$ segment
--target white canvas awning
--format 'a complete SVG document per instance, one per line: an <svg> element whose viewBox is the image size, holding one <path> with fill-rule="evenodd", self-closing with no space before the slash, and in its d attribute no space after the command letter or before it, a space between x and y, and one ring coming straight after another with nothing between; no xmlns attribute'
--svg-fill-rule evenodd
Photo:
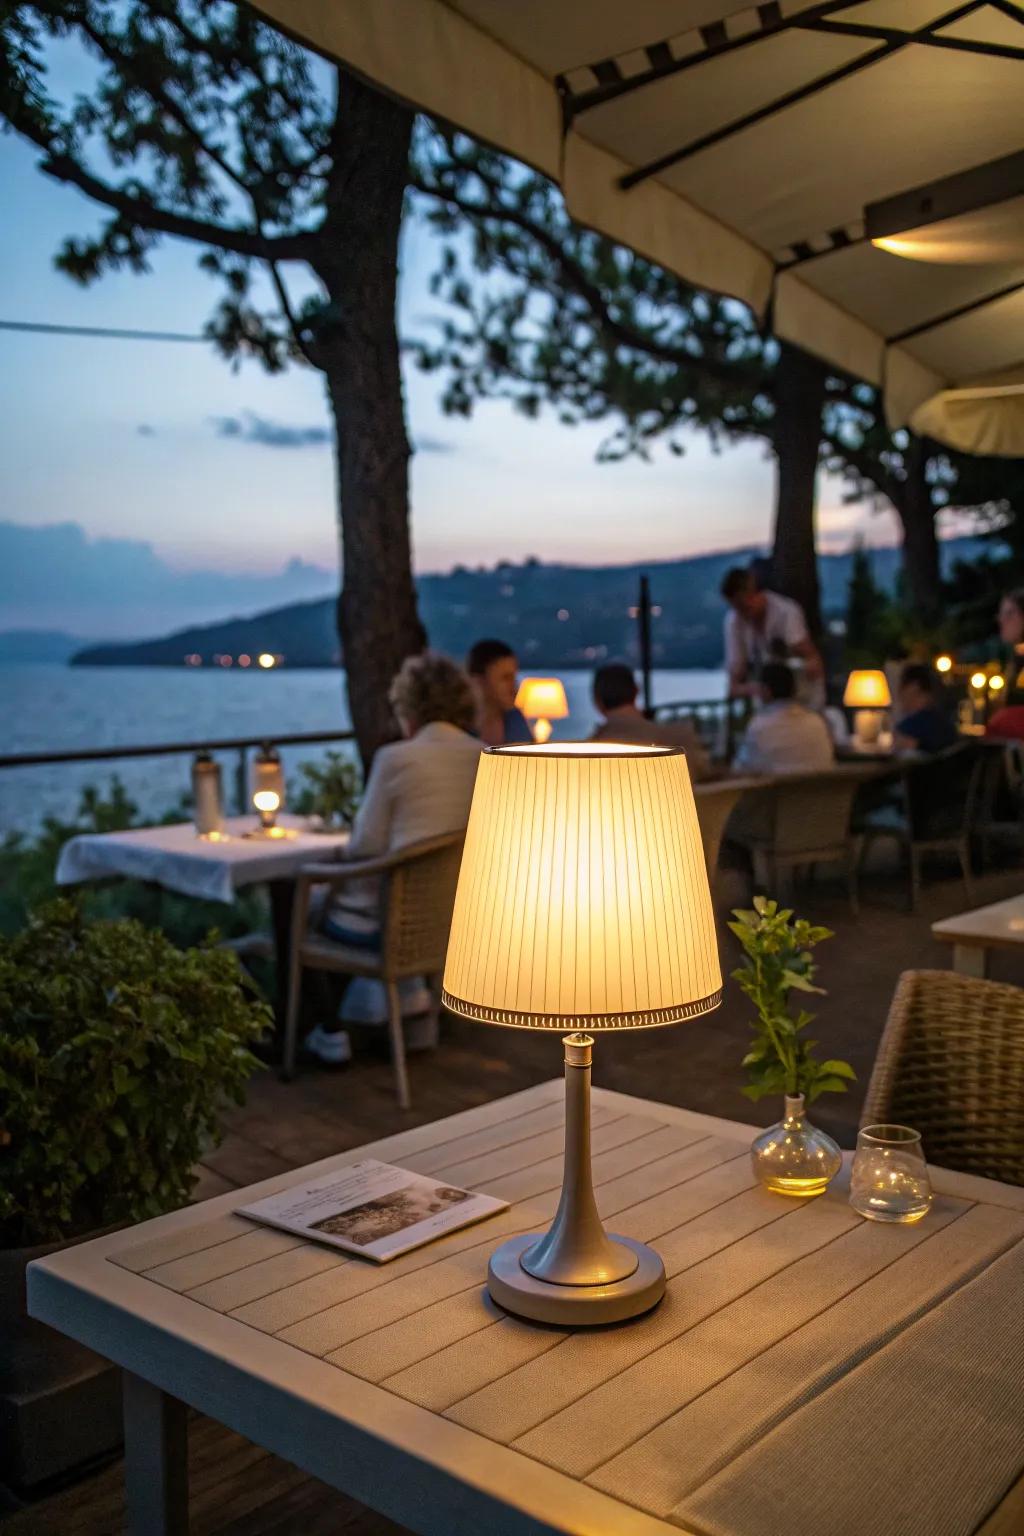
<svg viewBox="0 0 1024 1536"><path fill-rule="evenodd" d="M884 390L888 419L972 452L1024 455L1024 7L1013 0L968 0L954 7L939 0L772 0L743 9L733 0L257 0L257 8L290 32L389 91L524 161L559 182L572 216L696 284L743 300L782 337ZM971 220L931 224L911 238L890 242L928 259L911 259L874 245L865 233L865 209L954 176L976 188L990 164L988 205Z"/></svg>

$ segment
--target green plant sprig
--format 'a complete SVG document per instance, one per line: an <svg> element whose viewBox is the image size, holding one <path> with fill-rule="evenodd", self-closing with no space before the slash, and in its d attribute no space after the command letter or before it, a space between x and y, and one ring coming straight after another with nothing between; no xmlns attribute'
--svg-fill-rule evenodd
<svg viewBox="0 0 1024 1536"><path fill-rule="evenodd" d="M802 1037L815 1016L801 1007L794 1016L789 1009L790 992L824 995L824 990L813 983L818 970L811 953L817 944L833 936L832 931L795 917L792 909L779 909L778 902L755 896L753 910L735 909L729 926L744 948L744 963L731 974L755 1007L757 1016L752 1025L756 1041L742 1060L750 1081L741 1091L754 1102L770 1094L802 1095L809 1104L824 1092L844 1092L857 1075L847 1062L833 1058L819 1063L812 1054L818 1042Z"/></svg>

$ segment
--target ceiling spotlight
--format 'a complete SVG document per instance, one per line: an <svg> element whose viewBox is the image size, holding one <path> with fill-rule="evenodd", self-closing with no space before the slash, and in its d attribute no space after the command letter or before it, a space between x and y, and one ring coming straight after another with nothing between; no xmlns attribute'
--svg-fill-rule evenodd
<svg viewBox="0 0 1024 1536"><path fill-rule="evenodd" d="M936 181L866 206L864 214L865 236L878 248L903 257L936 263L992 265L1024 259L1024 150Z"/></svg>

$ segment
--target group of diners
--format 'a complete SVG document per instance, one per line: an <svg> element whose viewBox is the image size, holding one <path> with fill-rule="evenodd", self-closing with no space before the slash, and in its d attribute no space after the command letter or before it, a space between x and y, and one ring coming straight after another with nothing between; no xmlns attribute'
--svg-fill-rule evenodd
<svg viewBox="0 0 1024 1536"><path fill-rule="evenodd" d="M724 639L730 697L752 699L755 708L736 755L734 766L746 772L768 774L819 771L833 764L836 746L846 744L846 721L838 710L825 708L825 668L799 603L760 584L755 569L735 567L726 573L720 589L727 606ZM911 662L903 666L898 681L893 746L896 751L932 754L947 748L957 740L957 731L947 712L940 707L935 676L929 665Z"/></svg>
<svg viewBox="0 0 1024 1536"><path fill-rule="evenodd" d="M432 651L406 659L393 681L389 697L402 738L379 749L374 759L344 857L361 861L466 826L481 748L528 743L533 739L528 722L516 705L518 664L513 648L501 639L482 639L472 646L463 665ZM754 708L731 769L741 774L767 775L822 772L831 767L846 723L838 711L825 708L824 667L799 604L761 584L752 570L733 569L723 579L721 592L728 606L724 637L730 696L749 698ZM638 706L638 686L631 667L614 660L599 667L592 678L592 699L599 719L591 737L594 741L677 746L686 752L691 779L697 783L715 774L709 755L689 719L651 720ZM940 752L957 740L955 727L939 703L935 678L929 666L910 662L903 667L897 690L893 747L923 754ZM315 915L324 932L341 943L372 949L380 941L377 887L368 881ZM306 1039L307 1052L327 1063L349 1059L345 1021L375 1023L384 1020L383 999L375 982L352 984L337 1022L317 1026ZM999 617L1004 639L1024 653L1024 594L1013 594L1003 602ZM428 1017L430 1001L420 984L403 986L408 1048L416 1049L416 1016Z"/></svg>

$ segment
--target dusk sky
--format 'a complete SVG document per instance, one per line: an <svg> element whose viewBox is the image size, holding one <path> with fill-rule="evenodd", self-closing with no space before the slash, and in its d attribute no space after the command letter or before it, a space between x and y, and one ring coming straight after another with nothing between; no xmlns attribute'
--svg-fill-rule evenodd
<svg viewBox="0 0 1024 1536"><path fill-rule="evenodd" d="M235 373L204 344L161 344L0 332L0 574L0 627L61 627L92 635L152 632L177 621L242 611L329 591L338 559L328 415L319 376L299 368L271 379L250 363ZM426 572L529 555L590 564L671 557L765 541L770 532L774 468L760 446L731 447L718 456L695 434L681 460L659 449L653 463L597 464L594 453L607 431L601 426L566 428L551 415L530 423L501 401L479 408L471 420L445 417L438 403L439 381L409 365L405 375L411 436L418 449L411 470L416 569ZM85 198L42 177L29 146L9 135L0 137L0 185L5 213L0 241L0 318L198 332L218 297L217 282L196 270L198 248L166 240L158 250L149 276L113 275L84 290L53 270L52 257L65 235L89 232L100 216ZM424 226L407 219L403 246L401 312L405 334L423 330L440 307L426 289L435 254ZM843 549L860 530L870 544L894 542L892 515L841 506L838 487L825 483L821 495L822 547ZM219 597L210 572L234 577ZM130 540L148 549L96 543ZM51 528L39 541L22 530ZM27 580L36 550L41 571Z"/></svg>

